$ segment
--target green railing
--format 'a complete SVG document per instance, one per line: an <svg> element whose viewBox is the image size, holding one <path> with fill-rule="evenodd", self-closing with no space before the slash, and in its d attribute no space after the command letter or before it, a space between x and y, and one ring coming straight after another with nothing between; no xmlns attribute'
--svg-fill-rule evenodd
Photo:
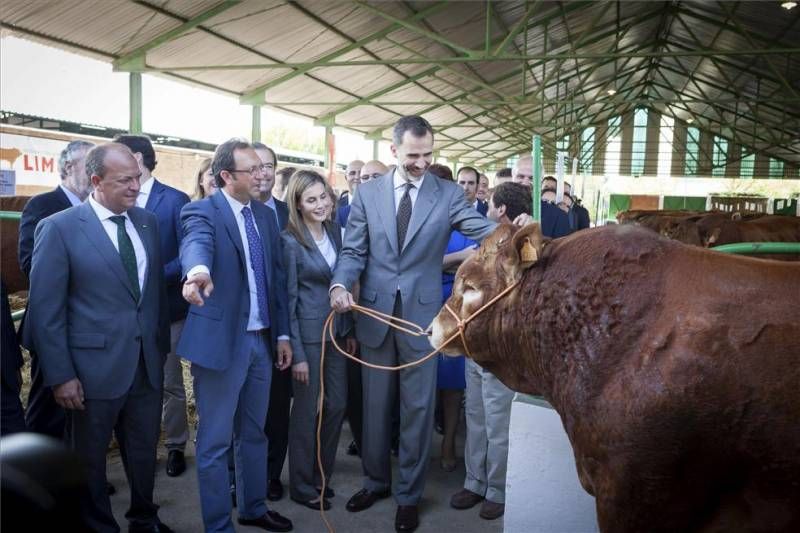
<svg viewBox="0 0 800 533"><path fill-rule="evenodd" d="M0 211L0 219L7 220L19 220L21 217L21 212L7 211Z"/></svg>
<svg viewBox="0 0 800 533"><path fill-rule="evenodd" d="M0 211L0 220L20 220L22 212L8 211ZM25 310L23 309L12 313L12 320L15 321L21 320L24 315Z"/></svg>
<svg viewBox="0 0 800 533"><path fill-rule="evenodd" d="M713 250L726 253L746 255L757 254L800 254L800 243L772 242L750 242L748 243L737 243L722 245L712 248Z"/></svg>

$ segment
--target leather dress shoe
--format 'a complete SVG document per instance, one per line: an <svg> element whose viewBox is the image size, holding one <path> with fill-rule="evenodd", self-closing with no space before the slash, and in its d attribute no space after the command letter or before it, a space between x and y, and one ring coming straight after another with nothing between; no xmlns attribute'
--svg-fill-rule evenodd
<svg viewBox="0 0 800 533"><path fill-rule="evenodd" d="M175 533L172 529L167 526L159 521L157 523L147 526L143 526L139 525L135 526L131 525L128 530L129 533Z"/></svg>
<svg viewBox="0 0 800 533"><path fill-rule="evenodd" d="M280 532L287 532L292 530L293 526L292 522L275 511L267 511L263 516L253 519L248 519L238 518L238 523L242 525L253 526L261 528L267 531Z"/></svg>
<svg viewBox="0 0 800 533"><path fill-rule="evenodd" d="M283 485L279 479L271 479L268 481L267 492L267 499L271 501L277 501L282 499L284 492Z"/></svg>
<svg viewBox="0 0 800 533"><path fill-rule="evenodd" d="M450 506L456 509L463 510L471 508L484 500L484 497L465 488L463 488L451 497Z"/></svg>
<svg viewBox="0 0 800 533"><path fill-rule="evenodd" d="M315 498L311 500L303 500L294 498L290 498L295 502L308 508L316 511L320 511L320 505L319 498ZM322 500L322 508L326 511L330 509L331 507L330 501L324 498Z"/></svg>
<svg viewBox="0 0 800 533"><path fill-rule="evenodd" d="M395 529L399 532L413 532L419 526L418 513L418 507L415 505L411 505L407 506L399 505L397 509L395 521Z"/></svg>
<svg viewBox="0 0 800 533"><path fill-rule="evenodd" d="M184 454L181 450L169 450L166 466L166 472L168 476L173 477L179 476L181 474L186 470L186 464Z"/></svg>
<svg viewBox="0 0 800 533"><path fill-rule="evenodd" d="M485 500L482 505L479 515L482 518L486 520L494 520L504 515L504 504L500 503L493 502L489 500Z"/></svg>
<svg viewBox="0 0 800 533"><path fill-rule="evenodd" d="M362 489L352 496L346 505L346 509L351 512L359 512L367 509L373 505L377 501L389 497L391 493L387 490L382 492L373 492L366 489Z"/></svg>
<svg viewBox="0 0 800 533"><path fill-rule="evenodd" d="M333 489L327 486L326 485L324 497L327 498L331 498L335 497L335 493ZM315 487L316 491L319 495L321 492L321 487Z"/></svg>

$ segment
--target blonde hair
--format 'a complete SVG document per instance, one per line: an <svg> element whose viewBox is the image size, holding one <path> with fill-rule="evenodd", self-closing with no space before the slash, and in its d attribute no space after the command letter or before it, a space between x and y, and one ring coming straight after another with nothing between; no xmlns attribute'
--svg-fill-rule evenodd
<svg viewBox="0 0 800 533"><path fill-rule="evenodd" d="M197 200L202 199L210 195L205 190L202 184L204 180L203 179L204 174L208 171L212 161L211 158L206 158L201 161L200 166L197 172L196 177L195 191L192 197L193 200Z"/></svg>
<svg viewBox="0 0 800 533"><path fill-rule="evenodd" d="M303 193L313 185L320 184L325 188L326 193L330 194L330 188L325 179L319 173L309 170L300 170L292 174L285 197L285 201L288 207L289 215L286 231L293 236L302 245L309 249L311 245L306 238L305 230L306 226L299 209L300 204Z"/></svg>

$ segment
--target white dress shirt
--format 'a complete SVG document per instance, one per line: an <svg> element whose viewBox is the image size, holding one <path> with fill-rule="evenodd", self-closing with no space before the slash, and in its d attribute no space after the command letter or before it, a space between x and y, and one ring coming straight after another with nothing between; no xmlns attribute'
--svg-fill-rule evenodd
<svg viewBox="0 0 800 533"><path fill-rule="evenodd" d="M152 175L148 180L141 184L140 187L139 193L136 200L136 205L141 208L145 208L154 183L154 178Z"/></svg>
<svg viewBox="0 0 800 533"><path fill-rule="evenodd" d="M64 184L59 184L59 186L64 193L66 195L72 206L76 206L82 203L81 199L74 193L63 185Z"/></svg>
<svg viewBox="0 0 800 533"><path fill-rule="evenodd" d="M261 319L259 311L257 292L247 236L245 226L244 216L241 211L246 207L250 207L250 202L243 204L229 195L224 189L219 189L219 193L222 194L229 204L234 214L245 254L247 277L250 301L247 331L257 331L262 329L266 326ZM197 265L191 269L187 274L187 280L198 273L202 273L211 274L207 265ZM257 227L255 219L255 214L253 212L253 221L256 232L260 234ZM277 340L287 340L290 338L285 335L280 335ZM274 316L269 318L274 321ZM267 287L268 292L271 288Z"/></svg>
<svg viewBox="0 0 800 533"><path fill-rule="evenodd" d="M274 196L270 196L270 197L265 203L265 205L271 208L275 217L276 223L279 230L280 232L280 222L278 217L277 208L275 201Z"/></svg>
<svg viewBox="0 0 800 533"><path fill-rule="evenodd" d="M323 238L319 241L311 235L317 247L331 270L333 270L337 259L337 252L327 232L323 228Z"/></svg>
<svg viewBox="0 0 800 533"><path fill-rule="evenodd" d="M127 213L125 212L120 214L125 217L125 229L132 243L137 263L137 269L140 293L143 291L147 262L147 257L144 245L135 227ZM117 215L99 203L90 194L89 199L89 203L100 220L103 227L117 251L119 253L119 247L117 234L118 230L118 225L109 218Z"/></svg>

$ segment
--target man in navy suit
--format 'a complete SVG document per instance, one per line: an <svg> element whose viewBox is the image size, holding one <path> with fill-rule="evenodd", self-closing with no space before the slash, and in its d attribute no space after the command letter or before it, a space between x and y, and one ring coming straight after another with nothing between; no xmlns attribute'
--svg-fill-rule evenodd
<svg viewBox="0 0 800 533"><path fill-rule="evenodd" d="M182 211L183 239L181 244L180 257L185 279L182 295L191 305L177 349L179 355L191 361L199 423L197 435L197 466L202 515L206 532L232 532L227 454L233 436L236 471L236 493L239 524L257 526L269 531L291 531L292 522L266 507L267 465L267 439L264 432L273 362L281 371L291 365L286 284L278 229L273 212L257 199L264 166L249 143L233 138L218 146L211 166L220 192L205 199L187 204Z"/></svg>
<svg viewBox="0 0 800 533"><path fill-rule="evenodd" d="M543 198L541 201L541 228L543 235L552 238L557 238L569 235L572 231L570 225L569 218L566 213L557 207L554 203L547 201ZM512 182L524 185L530 189L532 186L533 175L532 168L532 159L530 155L526 155L519 158L513 170L512 177ZM544 186L545 182L549 178L544 178L542 184L542 192L546 191L550 187Z"/></svg>
<svg viewBox="0 0 800 533"><path fill-rule="evenodd" d="M269 407L265 427L265 431L268 441L268 477L267 498L271 501L276 501L281 499L283 495L283 488L280 478L287 452L289 419L292 394L292 386L291 367L281 370L274 371L271 381ZM288 222L288 207L286 203L277 199L271 194L275 180L275 170L277 163L276 155L272 149L260 142L254 142L252 145L260 159L263 166L262 180L260 181L261 201L271 209L274 214L279 232L284 230Z"/></svg>
<svg viewBox="0 0 800 533"><path fill-rule="evenodd" d="M466 166L458 170L456 177L456 181L463 190L465 198L469 204L473 206L481 215L486 216L488 205L482 202L477 199L477 193L479 184L480 174L474 167Z"/></svg>
<svg viewBox="0 0 800 533"><path fill-rule="evenodd" d="M34 237L37 224L46 217L82 203L91 192L91 184L85 170L85 158L88 151L95 145L85 141L71 141L61 153L59 159L59 171L62 182L52 191L31 197L23 210L20 221L18 254L21 270L30 278L31 264L34 247ZM55 401L49 386L45 388L37 354L31 351L31 386L25 418L28 430L61 439L64 435L65 421L64 411ZM21 333L29 322L24 316L20 329Z"/></svg>
<svg viewBox="0 0 800 533"><path fill-rule="evenodd" d="M131 504L126 514L130 532L168 533L172 530L159 522L153 495L160 416L164 360L169 346L168 315L156 216L134 206L139 189L139 168L128 147L113 142L93 148L86 156L86 168L94 189L87 202L46 218L37 225L30 280L28 311L30 324L24 331L24 346L37 350L46 387L50 387L57 403L69 411L69 445L87 464L88 493L82 500L82 514L88 531L119 532L119 527L113 515L106 487L106 454L113 430L119 440L131 494Z"/></svg>
<svg viewBox="0 0 800 533"><path fill-rule="evenodd" d="M174 351L184 323L188 307L181 294L181 269L178 254L182 233L180 225L180 211L189 200L188 195L159 181L152 175L157 163L154 150L149 138L141 135L117 135L114 140L129 147L137 161L141 173L139 193L135 205L157 215L159 226L159 239L166 283L170 324L170 350L164 368L164 395L162 415L165 435L165 443L168 453L166 468L167 475L173 477L181 474L185 469L184 449L189 436L183 375L180 359Z"/></svg>

